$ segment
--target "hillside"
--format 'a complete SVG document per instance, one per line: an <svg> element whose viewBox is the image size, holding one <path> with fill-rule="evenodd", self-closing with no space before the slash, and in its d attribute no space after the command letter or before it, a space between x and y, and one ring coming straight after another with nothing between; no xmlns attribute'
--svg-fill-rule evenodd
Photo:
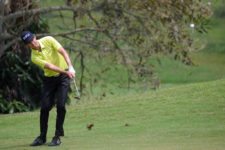
<svg viewBox="0 0 225 150"><path fill-rule="evenodd" d="M100 100L93 100L76 102L74 101L72 105L68 107L68 111L65 126L66 136L62 139L63 143L59 149L66 149L87 150L91 149L102 150L108 149L113 150L129 150L133 149L150 150L181 150L222 150L225 146L224 142L225 134L225 120L224 116L225 110L225 98L224 94L225 88L225 79L211 82L199 83L184 85L161 89L155 92L150 92L135 94L130 94L126 96L110 97ZM12 115L0 115L0 132L0 149L21 150L31 149L28 145L38 133L39 129L39 112L31 112ZM52 110L49 127L48 142L49 142L54 132L55 120L55 110ZM94 124L93 130L87 130L86 125L90 123ZM48 149L47 144L37 149Z"/></svg>

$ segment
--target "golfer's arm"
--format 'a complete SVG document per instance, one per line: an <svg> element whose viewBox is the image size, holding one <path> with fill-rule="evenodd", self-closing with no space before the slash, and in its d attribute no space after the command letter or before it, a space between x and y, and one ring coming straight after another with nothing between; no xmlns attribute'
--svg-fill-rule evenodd
<svg viewBox="0 0 225 150"><path fill-rule="evenodd" d="M66 71L50 63L45 63L44 68L47 69L51 70L55 72L66 74Z"/></svg>
<svg viewBox="0 0 225 150"><path fill-rule="evenodd" d="M64 58L68 66L72 66L72 64L68 54L64 48L63 47L58 50L59 52Z"/></svg>

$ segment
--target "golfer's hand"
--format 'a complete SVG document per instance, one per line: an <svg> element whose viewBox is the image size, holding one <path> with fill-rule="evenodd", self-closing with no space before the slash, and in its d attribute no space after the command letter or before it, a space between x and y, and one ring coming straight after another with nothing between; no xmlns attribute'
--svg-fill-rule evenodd
<svg viewBox="0 0 225 150"><path fill-rule="evenodd" d="M70 79L74 78L75 76L76 71L75 70L71 64L68 69L68 73L67 74Z"/></svg>
<svg viewBox="0 0 225 150"><path fill-rule="evenodd" d="M75 77L75 72L73 72L68 71L67 70L66 75L71 79Z"/></svg>

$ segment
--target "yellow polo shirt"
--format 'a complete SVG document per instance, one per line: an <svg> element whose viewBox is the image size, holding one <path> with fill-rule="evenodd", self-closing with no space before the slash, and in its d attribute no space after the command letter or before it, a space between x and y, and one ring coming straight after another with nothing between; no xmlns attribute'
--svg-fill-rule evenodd
<svg viewBox="0 0 225 150"><path fill-rule="evenodd" d="M57 40L50 36L46 36L38 40L40 44L41 48L41 51L36 50L32 49L31 56L31 61L35 64L39 66L44 71L44 75L48 77L55 76L59 75L59 73L52 71L48 69L45 69L44 67L47 62L55 65L64 70L68 68L68 66L64 58L58 51L62 46L61 45Z"/></svg>

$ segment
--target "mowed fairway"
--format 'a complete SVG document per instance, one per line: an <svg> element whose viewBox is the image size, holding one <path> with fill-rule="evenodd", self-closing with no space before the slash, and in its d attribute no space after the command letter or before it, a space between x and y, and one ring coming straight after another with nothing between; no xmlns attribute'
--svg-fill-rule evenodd
<svg viewBox="0 0 225 150"><path fill-rule="evenodd" d="M224 150L225 146L225 79L202 83L197 83L177 86L170 88L160 89L155 92L152 91L147 93L131 94L120 97L109 97L102 100L84 100L72 105L68 107L67 117L65 123L65 132L66 136L62 138L62 145L55 149L74 150ZM0 149L8 150L47 149L52 149L45 145L35 148L29 147L29 145L39 132L39 112L24 113L11 115L0 115ZM48 142L50 141L54 133L55 119L55 109L51 111L49 127ZM88 123L93 123L94 127L90 131L86 127Z"/></svg>

